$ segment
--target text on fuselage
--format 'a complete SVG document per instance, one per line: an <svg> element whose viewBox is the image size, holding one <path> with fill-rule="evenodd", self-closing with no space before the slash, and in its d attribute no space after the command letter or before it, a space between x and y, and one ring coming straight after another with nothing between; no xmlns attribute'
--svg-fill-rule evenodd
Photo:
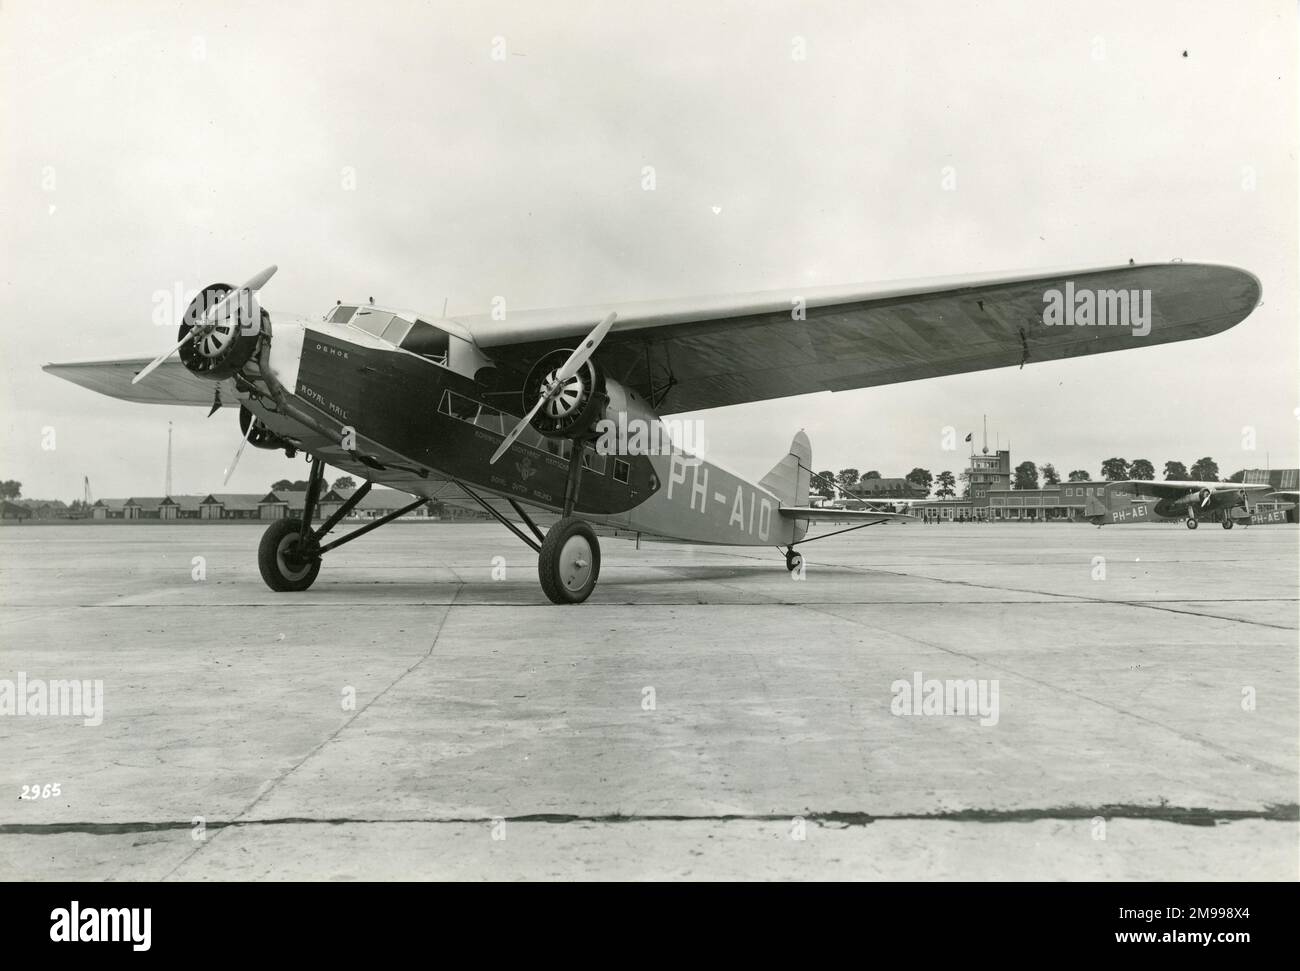
<svg viewBox="0 0 1300 971"><path fill-rule="evenodd" d="M724 481L724 489L710 492L709 485L710 466L698 459L676 453L671 456L666 495L667 500L687 498L691 510L702 514L727 513L727 526L740 529L765 541L769 535L773 508L772 501L744 483L736 482L733 489ZM687 484L689 470L690 485L685 489L674 489ZM716 469L725 478L733 478Z"/></svg>

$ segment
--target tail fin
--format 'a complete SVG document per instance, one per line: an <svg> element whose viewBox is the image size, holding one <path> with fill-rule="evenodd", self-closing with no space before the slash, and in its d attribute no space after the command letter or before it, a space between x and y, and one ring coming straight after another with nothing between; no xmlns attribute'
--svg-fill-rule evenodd
<svg viewBox="0 0 1300 971"><path fill-rule="evenodd" d="M808 436L801 430L794 436L787 455L778 462L760 481L759 485L776 495L783 505L803 507L808 506L811 462L811 445Z"/></svg>
<svg viewBox="0 0 1300 971"><path fill-rule="evenodd" d="M1084 508L1084 517L1088 519L1096 525L1102 525L1106 523L1108 519L1108 506L1098 497L1089 496L1086 500Z"/></svg>

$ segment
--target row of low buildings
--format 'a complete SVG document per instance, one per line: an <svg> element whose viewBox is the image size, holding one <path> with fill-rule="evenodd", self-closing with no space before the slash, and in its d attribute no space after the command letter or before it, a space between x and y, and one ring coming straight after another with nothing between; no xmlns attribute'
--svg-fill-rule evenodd
<svg viewBox="0 0 1300 971"><path fill-rule="evenodd" d="M1085 504L1093 497L1104 501L1105 491L1112 484L1105 480L1071 481L1035 489L1013 489L1010 450L999 450L992 454L971 454L971 464L962 476L966 483L966 494L962 497L926 499L910 502L913 510L946 521L977 521L1058 522L1083 521ZM1279 491L1296 490L1300 470L1245 470L1242 484L1266 484ZM1264 510L1278 507L1278 502L1261 499L1251 505Z"/></svg>
<svg viewBox="0 0 1300 971"><path fill-rule="evenodd" d="M196 520L272 520L289 517L301 518L305 504L306 490L275 490L264 494L222 494L113 498L100 499L91 506L91 518L98 520L154 520L173 521ZM376 487L371 489L350 512L349 518L370 519L380 518L409 504L414 497L397 490ZM319 499L313 519L324 519L334 514L358 490L352 489L329 489ZM433 504L425 504L408 513L408 517L418 519L459 517L462 512Z"/></svg>

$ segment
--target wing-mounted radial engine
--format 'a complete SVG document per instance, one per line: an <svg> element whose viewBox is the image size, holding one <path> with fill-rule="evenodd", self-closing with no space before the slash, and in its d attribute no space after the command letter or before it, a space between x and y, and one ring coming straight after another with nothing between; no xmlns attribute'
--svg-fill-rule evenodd
<svg viewBox="0 0 1300 971"><path fill-rule="evenodd" d="M535 430L550 438L582 439L590 433L595 422L604 416L608 402L603 371L595 361L589 358L572 374L557 384L555 392L546 398L539 409L533 414L530 423ZM522 389L522 406L527 409L541 398L548 387L555 383L559 372L574 351L567 349L557 349L543 356L532 366Z"/></svg>
<svg viewBox="0 0 1300 971"><path fill-rule="evenodd" d="M531 408L507 436L490 459L493 465L507 452L524 429L531 425L544 435L555 438L581 438L587 435L598 418L603 416L607 404L606 383L597 364L591 358L613 325L617 314L610 313L597 325L580 346L572 350L558 350L541 358L530 371L523 392L523 404L527 406L530 398L536 398Z"/></svg>
<svg viewBox="0 0 1300 971"><path fill-rule="evenodd" d="M141 382L176 351L187 369L215 381L231 377L241 370L251 359L263 335L269 335L269 315L260 306L255 295L275 274L277 267L272 265L236 289L224 283L205 287L188 306L179 326L178 343L141 370L132 380L132 385Z"/></svg>
<svg viewBox="0 0 1300 971"><path fill-rule="evenodd" d="M182 317L177 336L180 341L179 356L185 367L193 373L216 380L233 377L254 357L263 335L269 336L270 316L258 303L255 293L245 288L237 289L227 284L212 284L202 290L189 305Z"/></svg>
<svg viewBox="0 0 1300 971"><path fill-rule="evenodd" d="M262 344L270 340L270 316L257 301L257 293L278 270L273 264L239 287L215 283L204 288L187 307L179 326L177 343L136 374L131 384L138 383L146 378L176 351L189 371L216 382L238 376L254 357ZM293 450L293 444L280 438L241 404L240 421L243 438L227 471L225 481L229 481L245 446L251 442L255 447ZM218 386L214 391L213 414L220 406L220 390Z"/></svg>
<svg viewBox="0 0 1300 971"><path fill-rule="evenodd" d="M609 402L605 381L593 355L612 327L617 314L609 313L576 349L556 351L541 358L531 370L524 387L524 406L533 395L535 402L490 458L489 464L495 464L530 424L547 437L581 439L590 433L594 422L605 414ZM561 519L551 527L540 545L534 544L539 556L539 577L544 591L554 603L580 603L589 596L599 576L600 552L597 537L589 525L574 515L581 475L583 448L575 442L570 456Z"/></svg>

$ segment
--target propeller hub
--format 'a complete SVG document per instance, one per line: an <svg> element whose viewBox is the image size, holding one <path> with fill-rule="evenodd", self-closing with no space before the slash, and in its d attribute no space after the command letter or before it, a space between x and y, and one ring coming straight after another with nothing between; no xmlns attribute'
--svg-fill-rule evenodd
<svg viewBox="0 0 1300 971"><path fill-rule="evenodd" d="M543 409L546 417L558 420L568 418L580 409L586 396L587 387L581 371L562 383L557 379L559 368L550 371L544 378L546 389L542 394L546 400Z"/></svg>

